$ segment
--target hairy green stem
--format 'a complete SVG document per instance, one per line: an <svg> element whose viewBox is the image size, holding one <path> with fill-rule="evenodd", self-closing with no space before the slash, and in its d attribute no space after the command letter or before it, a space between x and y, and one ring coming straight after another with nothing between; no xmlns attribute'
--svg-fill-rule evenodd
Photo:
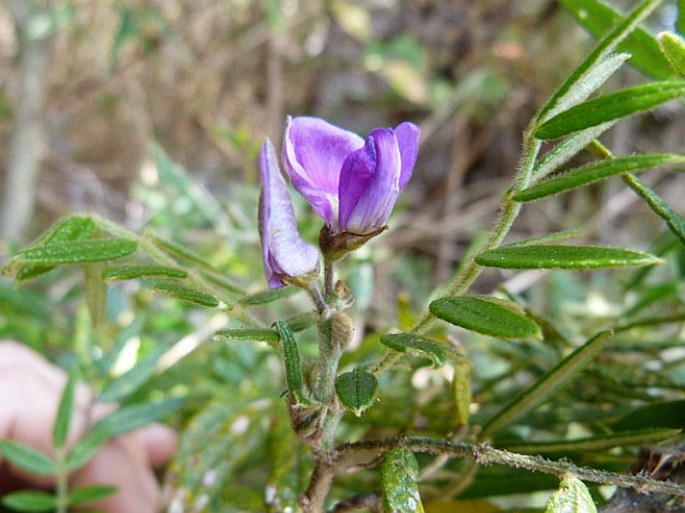
<svg viewBox="0 0 685 513"><path fill-rule="evenodd" d="M554 475L560 478L570 473L582 480L607 485L613 485L624 488L633 488L640 492L653 492L685 497L685 487L675 482L659 481L640 475L627 475L584 467L577 466L566 460L556 461L537 456L515 453L495 448L486 444L466 444L431 438L413 437L359 441L342 445L337 448L339 469L357 464L361 456L367 460L373 460L386 451L399 447L403 447L412 451L439 455L446 454L453 457L469 459L482 466L496 464Z"/></svg>
<svg viewBox="0 0 685 513"><path fill-rule="evenodd" d="M324 292L328 295L333 294L334 290L334 265L332 261L325 260L324 265Z"/></svg>
<svg viewBox="0 0 685 513"><path fill-rule="evenodd" d="M514 194L523 189L529 184L537 157L542 143L533 136L535 126L533 124L526 132L524 139L523 151L518 171L514 179L513 185L503 196L500 208L500 213L487 240L482 246L481 251L491 250L499 246L509 232L521 209L521 204L511 199ZM483 269L475 260L475 255L470 257L452 278L448 284L445 296L456 297L464 294L480 275ZM434 315L427 311L411 330L414 333L424 333L429 330L436 319Z"/></svg>

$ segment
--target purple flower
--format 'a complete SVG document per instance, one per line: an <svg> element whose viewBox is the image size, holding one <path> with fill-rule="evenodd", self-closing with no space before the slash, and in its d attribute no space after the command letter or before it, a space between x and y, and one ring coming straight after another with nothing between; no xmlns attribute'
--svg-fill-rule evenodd
<svg viewBox="0 0 685 513"><path fill-rule="evenodd" d="M420 129L412 123L404 122L394 128L377 128L371 131L365 140L355 134L313 117L288 117L283 146L282 160L295 188L307 199L314 209L325 221L331 234L346 232L350 234L365 236L378 233L385 228L400 191L410 179L417 157Z"/></svg>
<svg viewBox="0 0 685 513"><path fill-rule="evenodd" d="M295 282L318 271L319 259L319 252L313 245L305 243L299 236L294 210L288 188L279 168L275 151L271 141L267 139L263 143L260 155L260 172L262 187L259 203L259 224L262 247L262 253L268 285L272 288L279 288L290 282Z"/></svg>

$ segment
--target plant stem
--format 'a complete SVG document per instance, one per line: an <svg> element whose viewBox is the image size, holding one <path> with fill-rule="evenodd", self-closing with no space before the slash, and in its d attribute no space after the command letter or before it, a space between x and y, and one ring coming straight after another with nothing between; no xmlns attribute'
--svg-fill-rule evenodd
<svg viewBox="0 0 685 513"><path fill-rule="evenodd" d="M328 295L333 294L334 290L334 266L332 261L325 260L324 265L324 292Z"/></svg>
<svg viewBox="0 0 685 513"><path fill-rule="evenodd" d="M509 232L521 209L521 204L511 199L514 194L523 189L529 184L537 157L542 143L533 136L535 126L531 125L524 135L523 151L519 167L512 186L503 196L501 203L499 216L487 240L482 247L482 251L490 250L499 246ZM483 269L475 260L475 256L471 256L453 277L448 284L446 297L457 297L464 294L479 276ZM419 321L412 327L411 332L416 333L424 333L429 330L436 319L434 315L427 311Z"/></svg>
<svg viewBox="0 0 685 513"><path fill-rule="evenodd" d="M68 471L66 467L66 449L62 447L55 448L56 488L56 498L57 502L56 509L56 513L66 513L68 506Z"/></svg>
<svg viewBox="0 0 685 513"><path fill-rule="evenodd" d="M223 309L230 317L236 320L246 327L262 327L261 323L257 321L248 314L240 307L224 295L222 291L205 278L199 273L191 269L184 267L180 267L174 259L161 250L147 238L129 230L122 226L95 215L91 215L98 225L107 231L117 236L136 241L140 250L147 254L161 264L167 266L181 269L189 274L187 279L196 287L206 293L218 298L228 307Z"/></svg>
<svg viewBox="0 0 685 513"><path fill-rule="evenodd" d="M640 475L626 475L584 467L579 467L565 460L556 461L537 456L515 453L495 448L486 444L471 444L451 442L439 439L416 437L370 440L345 444L337 447L338 457L337 466L342 469L357 463L361 455L370 460L391 449L401 447L417 452L433 454L446 454L454 457L470 459L479 465L488 465L495 464L541 472L561 477L570 473L583 480L600 484L613 485L624 488L633 488L640 492L657 492L685 498L685 487L675 482L659 481Z"/></svg>

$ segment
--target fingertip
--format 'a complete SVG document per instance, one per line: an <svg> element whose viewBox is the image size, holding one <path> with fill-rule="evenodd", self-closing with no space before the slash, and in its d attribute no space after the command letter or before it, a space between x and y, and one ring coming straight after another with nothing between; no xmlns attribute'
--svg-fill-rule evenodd
<svg viewBox="0 0 685 513"><path fill-rule="evenodd" d="M178 435L175 430L167 426L157 423L155 423L136 431L135 436L145 449L150 463L154 467L158 467L163 465L170 460L178 444Z"/></svg>

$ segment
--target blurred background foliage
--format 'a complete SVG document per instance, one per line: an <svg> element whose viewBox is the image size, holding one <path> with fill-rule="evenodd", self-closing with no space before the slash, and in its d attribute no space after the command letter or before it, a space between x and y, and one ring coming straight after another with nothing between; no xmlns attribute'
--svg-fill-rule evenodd
<svg viewBox="0 0 685 513"><path fill-rule="evenodd" d="M0 6L0 192L4 215L0 220L0 256L35 236L58 218L74 212L94 213L138 231L157 234L193 250L249 293L264 289L256 224L257 186L256 153L265 135L279 143L286 115L309 114L361 133L409 119L423 126L417 169L386 234L348 259L341 271L355 294L356 349L346 357L357 362L379 352L378 334L390 326L409 327L435 286L451 275L474 240L489 227L519 157L520 134L535 111L593 44L593 40L555 0L460 0L8 0ZM126 374L134 393L119 396L124 404L169 395L188 397L185 407L169 421L187 433L166 478L170 489L191 489L184 502L210 500L214 511L240 511L261 503L264 486L276 479L285 491L299 489L298 480L311 464L291 433L279 394L285 390L279 360L265 345L215 342L210 335L228 321L224 316L163 298L131 281L108 286L107 319L94 329L88 317L82 273L60 270L16 291L8 279L0 278L0 338L17 338L60 362L75 358L91 369L90 382L101 391ZM526 207L511 235L512 240L580 227L588 241L658 251L669 263L655 270L571 274L566 272L488 272L475 289L486 293L498 286L527 306L547 328L546 341L503 342L460 332L450 334L472 357L473 423L479 424L510 399L513 392L551 368L579 340L618 324L682 311L685 254L637 197L616 180ZM627 327L583 380L500 435L502 447L610 432L616 422L628 428L684 427L685 419L669 401L684 400L685 366L682 326L674 321L649 332ZM344 427L349 437L417 432L447 435L455 430L451 367L433 369L422 360L408 359L405 368L387 374L381 383L382 403ZM604 139L616 155L651 150L683 152L683 104L668 104L651 114L622 121ZM555 488L557 480L509 470L486 468L462 497L478 500L486 496ZM561 452L581 464L623 470L636 452L630 447L609 452ZM14 153L19 136L38 133L21 154L38 162L35 181L10 194L10 175L24 169ZM441 469L423 492L429 511L446 511L450 503L433 503L466 464L455 462ZM301 294L253 312L268 322L308 309ZM646 178L673 205L682 205L685 183L674 174ZM305 238L316 240L320 221L296 199ZM674 1L649 20L654 31L673 29ZM346 490L367 489L376 477L362 472L342 482ZM631 416L630 412L663 401L671 415ZM476 502L473 511L490 511L530 504L519 498L486 506ZM627 68L612 80L620 86L640 81L639 71ZM314 333L299 335L303 355L315 354ZM27 98L38 98L37 115L19 115ZM265 468L266 456L287 452L291 460ZM14 203L29 203L29 215L22 218ZM43 61L28 60L37 47Z"/></svg>

